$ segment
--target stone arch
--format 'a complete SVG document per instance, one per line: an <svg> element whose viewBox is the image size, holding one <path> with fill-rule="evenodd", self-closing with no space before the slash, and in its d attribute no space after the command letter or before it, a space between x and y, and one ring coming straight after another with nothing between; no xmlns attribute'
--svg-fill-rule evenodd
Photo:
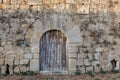
<svg viewBox="0 0 120 80"><path fill-rule="evenodd" d="M39 55L40 48L39 50L40 45L39 47L40 40L43 34L48 31L53 30L58 30L65 34L67 38L66 49L67 54L66 54L68 59L67 60L68 64L67 65L68 73L75 70L76 69L76 65L73 65L73 63L75 63L73 59L69 58L74 54L72 53L76 54L76 53L75 49L72 48L75 47L82 43L83 39L82 41L82 33L81 33L78 25L74 25L74 26L67 24L65 25L67 26L61 27L57 26L53 27L47 27L39 20L38 20L33 24L34 28L33 33L34 33L31 38L32 42L31 52L34 53L32 54L36 56L31 60L30 66L30 70L33 71L40 71ZM33 64L37 64L35 65L33 67Z"/></svg>
<svg viewBox="0 0 120 80"><path fill-rule="evenodd" d="M49 30L44 33L43 34L40 39L40 52L39 50L40 58L40 71L43 72L48 72L46 73L51 72L61 72L59 73L67 72L68 69L67 64L68 64L67 59L67 48L66 46L67 42L67 38L65 34L61 31L60 30L52 29L53 30Z"/></svg>

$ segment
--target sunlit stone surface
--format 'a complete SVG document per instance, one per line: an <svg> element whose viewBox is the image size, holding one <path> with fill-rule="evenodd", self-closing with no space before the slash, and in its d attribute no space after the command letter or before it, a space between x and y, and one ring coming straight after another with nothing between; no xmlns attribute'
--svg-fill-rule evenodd
<svg viewBox="0 0 120 80"><path fill-rule="evenodd" d="M74 74L75 70L79 70L83 73L90 71L99 72L101 69L106 71L115 70L120 70L120 8L120 0L0 0L0 74L6 74L7 64L9 65L9 69L10 74L14 74L14 72L27 71L32 71L44 73L52 72L55 73L69 73ZM60 39L56 37L48 37L50 40L48 44L47 41L41 41L45 44L40 43L42 38L48 30L49 36L53 36L53 33L49 33L53 31L53 30L60 31L59 37L62 33L66 39L66 43L64 47L59 47L54 45L58 45L57 40L59 43L59 45L62 45L64 41L63 36ZM40 66L44 66L45 65L40 62L48 59L44 56L48 56L51 60L46 62L47 65L51 64L50 68L54 62L58 64L47 70L42 70ZM40 55L45 54L42 59ZM60 67L61 67L59 71L55 69ZM55 61L55 60L58 56L59 60ZM65 56L60 57L61 53ZM61 68L65 66L66 69L61 69ZM65 65L60 64L62 61ZM40 48L41 44L45 46L41 47ZM56 32L54 35L58 35ZM55 54L55 55L50 54L52 53ZM50 45L51 46L46 46L46 45ZM46 66L48 68L50 66Z"/></svg>

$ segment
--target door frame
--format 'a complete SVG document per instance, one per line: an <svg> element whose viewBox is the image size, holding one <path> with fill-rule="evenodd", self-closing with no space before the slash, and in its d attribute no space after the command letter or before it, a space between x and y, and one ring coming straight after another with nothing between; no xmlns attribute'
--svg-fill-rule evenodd
<svg viewBox="0 0 120 80"><path fill-rule="evenodd" d="M51 29L51 30L48 30L44 32L44 33L41 35L40 40L41 40L42 37L43 37L44 34L50 31L59 31L64 34L66 38L66 67L67 68L66 71L62 71L62 72L54 72L54 71L40 71L40 49L39 49L39 71L40 71L40 73L42 73L42 74L69 74L69 54L68 54L68 39L65 33L66 33L60 30L57 29ZM39 43L39 48L40 48L40 43ZM40 41L39 41L40 42Z"/></svg>

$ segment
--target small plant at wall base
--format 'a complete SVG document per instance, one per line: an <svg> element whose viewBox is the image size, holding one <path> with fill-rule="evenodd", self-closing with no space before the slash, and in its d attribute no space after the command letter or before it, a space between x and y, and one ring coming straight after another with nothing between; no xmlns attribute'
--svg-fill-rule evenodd
<svg viewBox="0 0 120 80"><path fill-rule="evenodd" d="M74 72L76 76L77 75L81 75L81 71L79 69Z"/></svg>
<svg viewBox="0 0 120 80"><path fill-rule="evenodd" d="M114 74L119 73L119 70L112 70L110 71Z"/></svg>
<svg viewBox="0 0 120 80"><path fill-rule="evenodd" d="M39 73L35 73L32 71L29 71L25 72L15 73L15 75L21 75L23 76L28 75L32 75L30 76L35 75Z"/></svg>
<svg viewBox="0 0 120 80"><path fill-rule="evenodd" d="M98 78L94 79L97 80L101 80Z"/></svg>
<svg viewBox="0 0 120 80"><path fill-rule="evenodd" d="M93 71L91 70L86 73L92 77L94 77Z"/></svg>
<svg viewBox="0 0 120 80"><path fill-rule="evenodd" d="M105 74L109 71L105 71L101 69L100 72L100 73Z"/></svg>

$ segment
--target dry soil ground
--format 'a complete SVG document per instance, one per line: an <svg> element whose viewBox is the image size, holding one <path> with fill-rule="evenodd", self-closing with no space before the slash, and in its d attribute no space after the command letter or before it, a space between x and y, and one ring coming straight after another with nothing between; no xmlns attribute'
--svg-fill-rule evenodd
<svg viewBox="0 0 120 80"><path fill-rule="evenodd" d="M115 74L109 73L105 74L96 74L94 75L96 76L92 77L89 75L85 75L83 74L78 76L76 75L41 75L39 74L31 76L18 76L14 75L10 76L0 76L0 80L120 80L120 73Z"/></svg>

